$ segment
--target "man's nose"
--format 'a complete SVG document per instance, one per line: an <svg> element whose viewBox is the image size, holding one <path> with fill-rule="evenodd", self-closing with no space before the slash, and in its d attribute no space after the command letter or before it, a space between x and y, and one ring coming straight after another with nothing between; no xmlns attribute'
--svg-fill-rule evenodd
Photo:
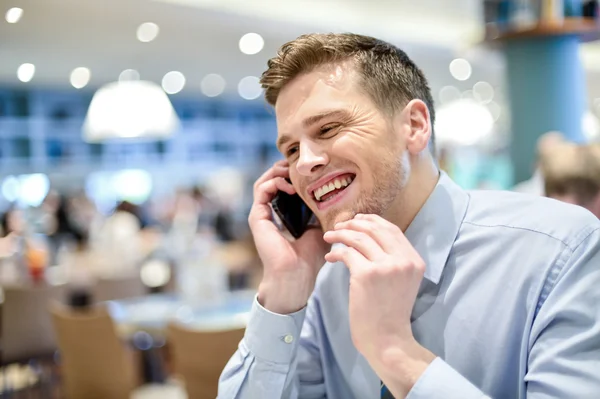
<svg viewBox="0 0 600 399"><path fill-rule="evenodd" d="M305 142L300 144L299 151L299 158L296 167L300 175L309 176L316 172L328 163L328 157L325 151L319 147L316 143Z"/></svg>

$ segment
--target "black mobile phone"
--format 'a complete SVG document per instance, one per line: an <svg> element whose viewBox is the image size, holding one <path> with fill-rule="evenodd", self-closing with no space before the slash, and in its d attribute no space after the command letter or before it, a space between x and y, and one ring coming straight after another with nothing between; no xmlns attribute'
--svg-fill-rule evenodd
<svg viewBox="0 0 600 399"><path fill-rule="evenodd" d="M313 217L313 213L300 197L298 194L291 195L281 191L279 191L271 202L273 210L277 215L285 227L292 235L296 239L302 236L302 235L307 229Z"/></svg>

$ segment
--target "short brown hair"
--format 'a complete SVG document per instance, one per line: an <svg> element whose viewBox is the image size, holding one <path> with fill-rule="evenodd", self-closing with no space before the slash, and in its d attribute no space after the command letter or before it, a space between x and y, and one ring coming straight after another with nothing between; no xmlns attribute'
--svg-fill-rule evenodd
<svg viewBox="0 0 600 399"><path fill-rule="evenodd" d="M420 99L428 106L432 127L435 121L434 103L428 83L423 73L404 51L389 43L367 36L347 33L339 34L330 33L328 34L307 34L285 44L279 49L277 55L268 61L268 69L263 73L260 81L265 91L265 97L268 103L274 106L283 87L300 74L309 72L322 65L349 60L353 61L362 80L360 85L372 99L382 110L392 113L413 99ZM432 129L431 143L433 146L434 138Z"/></svg>
<svg viewBox="0 0 600 399"><path fill-rule="evenodd" d="M541 158L541 168L544 180L546 196L573 195L580 205L584 205L597 196L600 192L600 148L595 145L578 145L566 142L558 144L550 150L543 154Z"/></svg>

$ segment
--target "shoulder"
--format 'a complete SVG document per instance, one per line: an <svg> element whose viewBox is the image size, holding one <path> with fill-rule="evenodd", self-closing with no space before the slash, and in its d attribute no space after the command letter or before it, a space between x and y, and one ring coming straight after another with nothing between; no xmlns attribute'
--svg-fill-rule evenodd
<svg viewBox="0 0 600 399"><path fill-rule="evenodd" d="M581 207L538 196L506 191L488 191L478 190L469 192L471 200L463 223L475 227L500 231L511 232L515 237L533 234L545 236L550 239L559 241L572 249L593 232L600 229L600 221L592 213Z"/></svg>

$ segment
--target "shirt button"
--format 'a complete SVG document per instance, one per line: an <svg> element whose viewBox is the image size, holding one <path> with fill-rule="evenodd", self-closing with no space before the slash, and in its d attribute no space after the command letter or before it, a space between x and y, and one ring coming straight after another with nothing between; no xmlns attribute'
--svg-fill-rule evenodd
<svg viewBox="0 0 600 399"><path fill-rule="evenodd" d="M289 334L284 336L284 342L288 344L292 343L294 339L292 335Z"/></svg>

